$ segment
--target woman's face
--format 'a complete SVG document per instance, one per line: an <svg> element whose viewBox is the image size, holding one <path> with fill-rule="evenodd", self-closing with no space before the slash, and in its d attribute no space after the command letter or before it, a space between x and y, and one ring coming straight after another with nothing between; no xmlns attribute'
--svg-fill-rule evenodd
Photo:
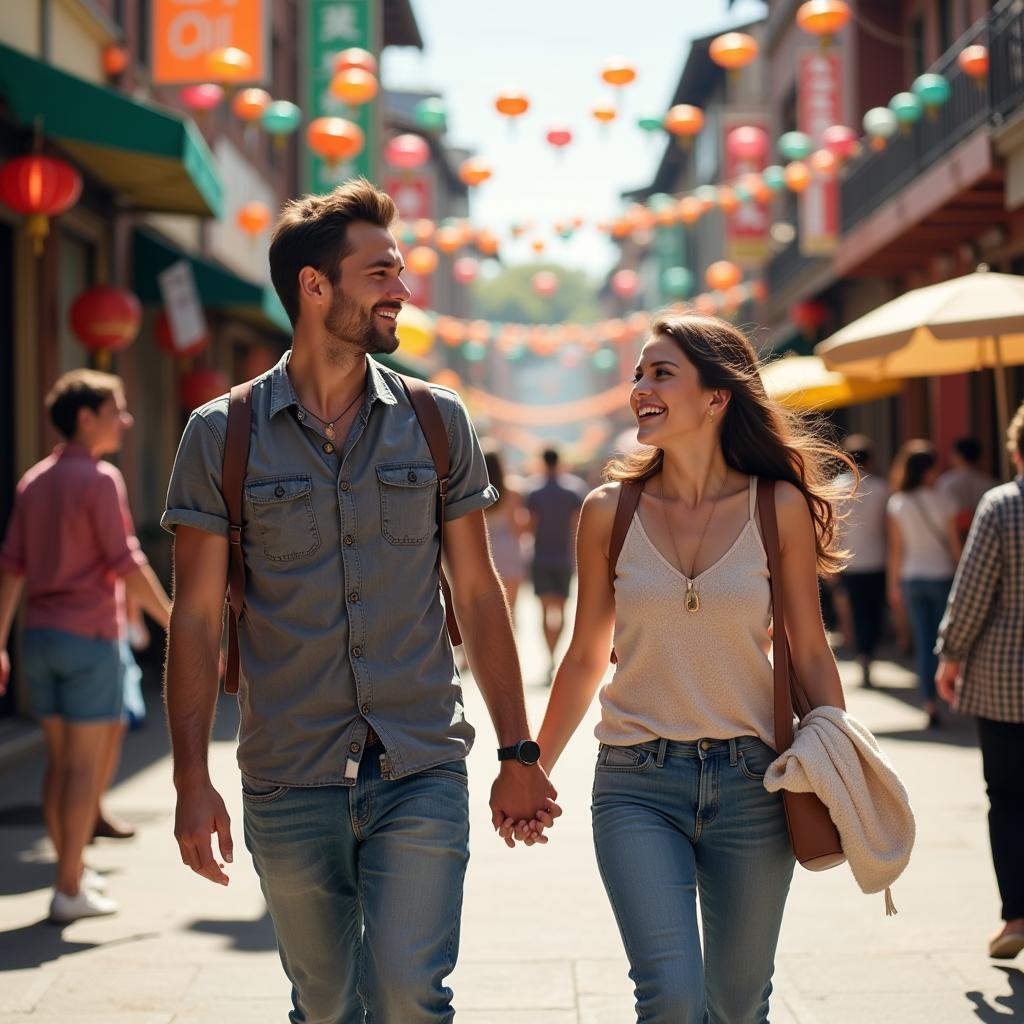
<svg viewBox="0 0 1024 1024"><path fill-rule="evenodd" d="M638 425L637 439L642 444L664 448L669 441L712 427L713 417L722 408L721 393L702 388L696 367L688 360L677 343L668 335L655 335L644 345L636 370L630 403Z"/></svg>

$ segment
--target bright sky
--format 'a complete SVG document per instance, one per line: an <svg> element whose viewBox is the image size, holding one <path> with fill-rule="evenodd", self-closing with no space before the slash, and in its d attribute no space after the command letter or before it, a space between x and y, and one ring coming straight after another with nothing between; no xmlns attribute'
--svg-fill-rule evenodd
<svg viewBox="0 0 1024 1024"><path fill-rule="evenodd" d="M756 0L737 0L730 11L726 0L632 0L614 5L596 0L519 0L514 4L483 0L411 0L425 43L424 51L390 48L383 57L382 80L388 89L433 89L447 101L449 143L470 149L490 162L495 174L473 195L471 213L475 224L505 231L513 222L537 224L548 245L543 257L602 276L611 264L614 249L605 237L592 229L583 229L570 241L553 240L552 224L578 216L592 222L611 218L621 210L620 192L650 183L663 151L665 135L650 136L636 127L637 117L665 114L689 50L689 40L763 16L765 6ZM638 70L637 80L620 91L602 83L600 72L607 58L624 57ZM497 93L509 88L524 92L531 101L531 109L512 125L493 108ZM610 126L599 125L589 113L594 105L613 99L620 92L620 117ZM528 235L516 243L502 239L502 257L516 263L534 259ZM558 153L545 139L548 130L563 125L573 133L573 142Z"/></svg>

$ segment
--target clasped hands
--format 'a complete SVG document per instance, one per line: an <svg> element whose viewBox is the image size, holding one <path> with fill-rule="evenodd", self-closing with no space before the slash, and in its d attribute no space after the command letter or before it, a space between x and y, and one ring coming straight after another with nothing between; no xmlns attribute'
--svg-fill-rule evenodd
<svg viewBox="0 0 1024 1024"><path fill-rule="evenodd" d="M515 760L503 764L491 789L490 800L493 828L510 849L519 841L530 847L536 843L545 844L548 840L544 830L553 826L555 820L563 813L556 801L557 793L540 764L524 765Z"/></svg>

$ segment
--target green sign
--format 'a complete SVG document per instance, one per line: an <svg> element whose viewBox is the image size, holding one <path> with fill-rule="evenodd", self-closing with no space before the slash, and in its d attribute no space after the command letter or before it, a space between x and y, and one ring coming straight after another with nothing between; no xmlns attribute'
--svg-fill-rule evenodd
<svg viewBox="0 0 1024 1024"><path fill-rule="evenodd" d="M304 105L307 123L324 116L342 117L359 125L365 135L365 146L360 154L348 162L331 165L310 151L307 158L306 190L315 193L327 193L345 179L361 175L375 181L379 146L376 102L352 108L333 96L330 91L334 60L339 52L356 46L379 56L379 0L308 0L308 23L307 28L309 63L306 70L307 96Z"/></svg>

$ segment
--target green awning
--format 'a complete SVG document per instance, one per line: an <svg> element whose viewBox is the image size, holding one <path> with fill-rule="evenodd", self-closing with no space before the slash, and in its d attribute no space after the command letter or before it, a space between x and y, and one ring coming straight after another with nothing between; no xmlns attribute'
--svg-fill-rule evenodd
<svg viewBox="0 0 1024 1024"><path fill-rule="evenodd" d="M13 117L25 126L40 125L44 139L53 140L94 177L121 195L131 209L219 217L223 206L222 186L210 150L192 121L134 99L111 88L97 85L55 68L20 51L0 44L0 94Z"/></svg>
<svg viewBox="0 0 1024 1024"><path fill-rule="evenodd" d="M143 304L161 304L162 300L157 275L171 265L185 258L191 263L200 302L204 307L228 313L290 335L291 325L276 293L271 286L251 282L209 260L187 253L144 230L136 230L134 234L133 255L133 290Z"/></svg>

